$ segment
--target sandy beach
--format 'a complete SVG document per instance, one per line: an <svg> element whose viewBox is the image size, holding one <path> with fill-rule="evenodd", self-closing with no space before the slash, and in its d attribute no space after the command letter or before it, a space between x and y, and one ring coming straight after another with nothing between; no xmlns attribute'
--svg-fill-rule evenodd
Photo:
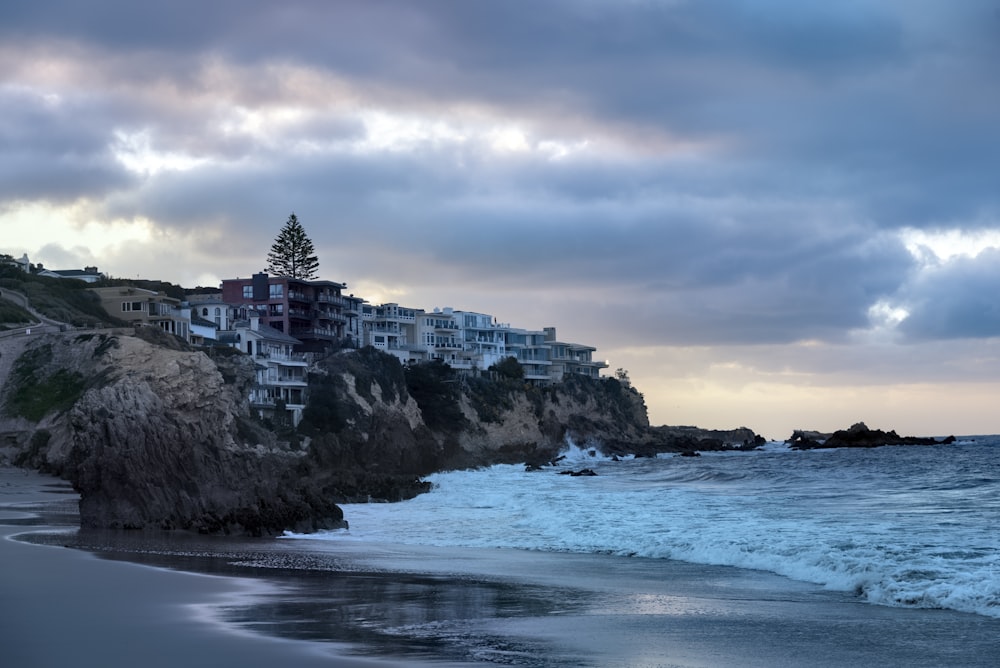
<svg viewBox="0 0 1000 668"><path fill-rule="evenodd" d="M220 624L210 611L217 606L236 605L268 590L270 585L260 580L196 574L101 558L84 551L12 540L10 536L30 531L66 529L66 521L72 521L76 497L66 482L17 469L0 468L0 648L3 665L20 668L145 666L150 667L239 666L249 668L280 666L398 666L403 662L344 657L340 645L290 640L239 630L237 626Z"/></svg>
<svg viewBox="0 0 1000 668"><path fill-rule="evenodd" d="M207 538L177 533L150 534L74 530L73 497L64 482L7 468L0 479L0 641L6 666L396 666L400 665L685 666L831 667L836 666L1000 666L1000 619L939 610L898 609L865 604L848 592L831 591L763 572L652 559L524 551L439 548L317 540ZM12 534L45 531L11 540Z"/></svg>

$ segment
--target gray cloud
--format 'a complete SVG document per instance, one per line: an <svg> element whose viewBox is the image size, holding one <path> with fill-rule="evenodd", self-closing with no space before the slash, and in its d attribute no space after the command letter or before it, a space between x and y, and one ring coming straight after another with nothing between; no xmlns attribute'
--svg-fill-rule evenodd
<svg viewBox="0 0 1000 668"><path fill-rule="evenodd" d="M961 257L924 272L914 281L908 284L899 297L911 315L900 324L900 331L912 340L937 340L963 338L989 338L1000 337L1000 250L990 249L974 257Z"/></svg>
<svg viewBox="0 0 1000 668"><path fill-rule="evenodd" d="M148 219L181 235L211 228L226 237L227 271L249 274L291 210L301 217L334 280L397 282L424 295L461 285L508 305L511 293L531 291L543 302L580 305L589 332L618 326L623 311L637 325L614 336L632 343L757 343L815 340L838 341L867 324L868 308L880 299L905 299L913 309L902 330L914 339L994 336L994 324L975 313L992 307L969 286L991 286L992 276L982 263L941 271L932 282L912 282L917 266L893 233L908 227L996 226L1000 203L994 175L1000 173L1000 89L993 83L1000 23L990 3L973 1L945 10L935 3L857 1L815 6L785 0L768 4L736 2L335 3L179 2L151 7L130 2L6 3L0 10L0 38L5 44L0 79L0 173L0 203L89 199L107 218ZM364 114L375 111L449 122L461 137L417 138L405 147L358 149L381 131ZM128 171L119 159L125 149L178 155L201 164L184 170ZM479 128L503 121L523 131L530 151L497 153ZM563 157L539 148L545 141L574 148Z"/></svg>

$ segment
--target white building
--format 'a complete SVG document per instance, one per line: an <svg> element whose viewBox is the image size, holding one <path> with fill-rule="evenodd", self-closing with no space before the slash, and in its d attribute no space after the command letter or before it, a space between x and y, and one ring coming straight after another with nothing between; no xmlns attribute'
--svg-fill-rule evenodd
<svg viewBox="0 0 1000 668"><path fill-rule="evenodd" d="M527 380L539 383L558 382L567 374L578 374L597 378L607 362L593 360L594 346L557 341L555 327L533 330L514 328L508 323L500 323L490 314L442 308L430 312L389 303L378 306L365 304L362 309L364 332L363 342L395 356L405 363L439 360L460 371L472 372L485 370L508 357L515 357L524 369Z"/></svg>
<svg viewBox="0 0 1000 668"><path fill-rule="evenodd" d="M235 321L240 319L246 319L246 313L241 317L236 308L223 302L220 293L188 294L188 300L192 310L192 316L196 316L206 321L213 322L218 330L226 331L231 330Z"/></svg>
<svg viewBox="0 0 1000 668"><path fill-rule="evenodd" d="M424 312L420 309L403 307L395 303L387 303L380 305L362 304L361 309L361 320L363 329L362 344L369 345L397 357L404 363L413 363L427 360L427 351L418 338L417 319Z"/></svg>
<svg viewBox="0 0 1000 668"><path fill-rule="evenodd" d="M304 355L292 352L298 340L271 327L260 323L260 316L255 313L248 319L235 322L231 331L220 333L220 340L250 355L256 363L256 382L251 391L250 404L260 417L273 420L276 424L284 422L293 427L299 425L306 402L308 364Z"/></svg>

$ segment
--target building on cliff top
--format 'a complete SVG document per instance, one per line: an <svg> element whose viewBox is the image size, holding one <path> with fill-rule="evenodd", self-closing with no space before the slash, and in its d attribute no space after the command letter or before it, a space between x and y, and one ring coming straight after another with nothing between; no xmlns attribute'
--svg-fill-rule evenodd
<svg viewBox="0 0 1000 668"><path fill-rule="evenodd" d="M299 351L320 352L349 338L352 333L359 331L359 325L353 321L360 317L359 306L364 301L353 297L345 298L342 294L345 284L323 280L305 280L282 276L270 276L265 273L258 273L249 278L226 279L222 281L222 301L233 306L247 308L262 313L262 323L299 340Z"/></svg>
<svg viewBox="0 0 1000 668"><path fill-rule="evenodd" d="M251 356L256 364L256 381L250 393L250 406L261 418L270 420L277 425L285 424L295 427L300 422L307 398L307 362L304 354L295 352L295 348L302 344L299 340L261 322L262 318L258 312L250 312L248 319L234 321L232 329L218 334L220 342L235 348Z"/></svg>
<svg viewBox="0 0 1000 668"><path fill-rule="evenodd" d="M163 293L135 287L123 286L90 288L100 298L102 307L111 315L134 324L156 326L189 342L191 341L191 312L188 304Z"/></svg>
<svg viewBox="0 0 1000 668"><path fill-rule="evenodd" d="M527 380L541 384L561 381L568 373L597 378L608 363L592 359L596 347L558 341L555 327L533 330L515 328L507 323L498 323L495 317L488 314L444 308L426 312L421 309L402 307L394 302L380 305L364 304L361 309L362 342L395 356L404 364L439 360L464 373L487 369L507 357L514 357L521 363Z"/></svg>

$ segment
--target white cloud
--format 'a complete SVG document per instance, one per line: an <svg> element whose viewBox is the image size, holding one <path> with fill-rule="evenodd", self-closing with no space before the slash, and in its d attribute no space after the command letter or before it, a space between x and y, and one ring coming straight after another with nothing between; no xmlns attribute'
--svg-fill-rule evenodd
<svg viewBox="0 0 1000 668"><path fill-rule="evenodd" d="M985 250L1000 248L1000 228L982 229L977 225L976 230L965 227L955 227L948 229L933 230L906 228L901 231L900 235L907 249L924 264L932 264L948 261L958 257L976 257Z"/></svg>

